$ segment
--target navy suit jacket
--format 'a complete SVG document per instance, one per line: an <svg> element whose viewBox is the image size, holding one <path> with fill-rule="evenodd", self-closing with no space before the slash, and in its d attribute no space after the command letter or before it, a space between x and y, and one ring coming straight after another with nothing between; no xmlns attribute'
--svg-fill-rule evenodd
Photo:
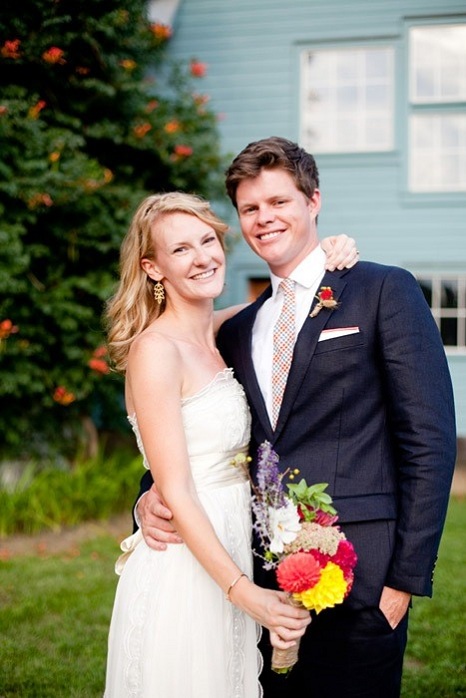
<svg viewBox="0 0 466 698"><path fill-rule="evenodd" d="M297 338L292 363L276 429L272 428L255 374L251 354L252 327L258 310L271 293L269 287L256 302L222 325L217 342L223 356L246 391L252 415L251 456L256 456L258 445L268 439L280 457L280 468L297 468L308 483L327 482L343 529L355 546L358 558L353 589L346 603L354 608L378 604L383 585L420 595L432 595L433 571L444 524L456 455L456 439L454 402L449 371L440 334L416 279L406 270L361 261L352 269L326 273L320 285L331 287L339 306L332 310L323 308L315 318L308 317ZM358 333L319 341L322 330L359 327ZM263 572L258 558L254 580L272 587L276 581Z"/></svg>

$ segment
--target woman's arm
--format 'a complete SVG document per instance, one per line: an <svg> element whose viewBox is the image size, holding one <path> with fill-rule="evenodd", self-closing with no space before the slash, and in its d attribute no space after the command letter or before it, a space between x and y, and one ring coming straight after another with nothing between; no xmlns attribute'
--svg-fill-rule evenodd
<svg viewBox="0 0 466 698"><path fill-rule="evenodd" d="M146 335L135 341L129 355L127 378L130 383L130 391L145 452L162 499L172 512L175 528L198 561L226 594L233 581L240 577L230 593L230 600L281 639L273 638L278 645L284 646L301 636L309 622L309 614L288 605L282 593L259 587L245 577L241 577L242 572L220 542L197 495L191 473L181 412L181 402L183 375L183 365L176 347L168 340L158 335ZM154 361L154 342L156 342L157 361ZM163 407L159 396L163 396Z"/></svg>

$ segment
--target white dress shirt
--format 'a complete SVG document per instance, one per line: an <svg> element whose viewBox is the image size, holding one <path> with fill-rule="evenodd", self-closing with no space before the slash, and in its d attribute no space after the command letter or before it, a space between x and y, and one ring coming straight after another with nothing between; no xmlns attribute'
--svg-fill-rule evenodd
<svg viewBox="0 0 466 698"><path fill-rule="evenodd" d="M252 336L252 359L259 385L264 399L269 417L272 421L272 368L273 346L273 330L280 314L283 302L283 294L278 288L282 279L271 273L272 295L260 308L255 319ZM310 311L312 301L317 292L319 284L325 272L325 263L326 255L319 244L293 271L288 278L295 280L296 304L296 336L298 335Z"/></svg>

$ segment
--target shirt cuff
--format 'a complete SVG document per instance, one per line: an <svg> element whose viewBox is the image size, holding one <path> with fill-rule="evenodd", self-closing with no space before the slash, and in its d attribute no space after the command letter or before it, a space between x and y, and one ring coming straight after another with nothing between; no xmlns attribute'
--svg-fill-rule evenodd
<svg viewBox="0 0 466 698"><path fill-rule="evenodd" d="M144 496L148 493L144 492L139 498L136 502L133 509L133 514L134 520L138 528L142 527L141 526L141 522L139 517L137 509L139 504Z"/></svg>

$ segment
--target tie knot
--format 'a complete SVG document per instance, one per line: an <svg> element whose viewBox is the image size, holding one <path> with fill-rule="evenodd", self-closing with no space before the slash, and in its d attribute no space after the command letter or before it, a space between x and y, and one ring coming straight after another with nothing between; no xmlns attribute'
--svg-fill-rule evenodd
<svg viewBox="0 0 466 698"><path fill-rule="evenodd" d="M295 289L295 283L292 279L286 278L281 281L279 285L284 295L289 297L290 296L294 295Z"/></svg>

